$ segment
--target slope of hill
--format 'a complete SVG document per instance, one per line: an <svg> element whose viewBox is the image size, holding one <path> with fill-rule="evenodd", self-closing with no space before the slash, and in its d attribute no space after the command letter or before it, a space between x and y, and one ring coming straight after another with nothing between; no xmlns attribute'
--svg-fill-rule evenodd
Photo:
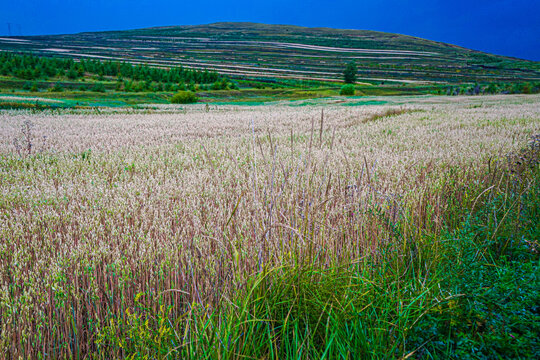
<svg viewBox="0 0 540 360"><path fill-rule="evenodd" d="M165 67L181 65L185 67L211 69L233 77L327 80L333 81L341 79L341 74L346 63L353 61L357 62L359 81L419 83L511 82L534 81L540 80L540 63L493 55L452 45L403 35L361 30L348 30L248 23L217 23L205 25L160 27L134 30L85 33L65 35L0 38L0 50L35 53L39 55L119 60Z"/></svg>

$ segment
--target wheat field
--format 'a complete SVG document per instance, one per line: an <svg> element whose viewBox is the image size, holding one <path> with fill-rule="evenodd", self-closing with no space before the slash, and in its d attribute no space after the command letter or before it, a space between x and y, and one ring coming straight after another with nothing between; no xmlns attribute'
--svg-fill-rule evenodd
<svg viewBox="0 0 540 360"><path fill-rule="evenodd" d="M478 98L432 98L382 106L317 105L297 107L280 104L260 106L202 105L140 109L107 109L41 112L0 111L0 311L1 317L0 358L87 358L105 348L107 352L95 357L128 357L129 353L107 340L104 334L112 329L125 338L132 338L110 324L133 313L142 302L149 313L158 313L166 306L171 319L184 319L196 311L225 313L224 307L234 309L236 296L246 290L251 279L284 266L309 265L322 270L359 263L380 264L391 248L403 262L422 245L437 253L436 242L416 243L417 239L438 235L451 220L452 201L470 206L478 199L470 195L502 180L509 154L526 145L529 137L540 133L540 96L507 96ZM418 260L417 283L430 284L433 263ZM186 333L174 335L187 341L189 325L177 326ZM240 352L223 352L223 358L241 358ZM433 298L447 296L430 290Z"/></svg>

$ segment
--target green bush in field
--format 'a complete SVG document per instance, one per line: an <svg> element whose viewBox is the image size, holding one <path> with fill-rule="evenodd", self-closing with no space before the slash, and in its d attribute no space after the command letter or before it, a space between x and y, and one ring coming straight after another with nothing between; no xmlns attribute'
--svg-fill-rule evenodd
<svg viewBox="0 0 540 360"><path fill-rule="evenodd" d="M345 96L351 96L355 95L355 88L353 85L349 84L347 84L342 87L340 91L340 95Z"/></svg>
<svg viewBox="0 0 540 360"><path fill-rule="evenodd" d="M49 91L54 92L60 92L64 91L64 89L61 83L57 82L59 83L56 83L52 88L51 87Z"/></svg>
<svg viewBox="0 0 540 360"><path fill-rule="evenodd" d="M212 83L211 90L222 90L221 83L222 82L216 81L213 85Z"/></svg>
<svg viewBox="0 0 540 360"><path fill-rule="evenodd" d="M104 93L105 91L105 87L103 83L97 83L93 86L92 91L97 92Z"/></svg>
<svg viewBox="0 0 540 360"><path fill-rule="evenodd" d="M196 94L191 91L180 91L174 95L171 99L171 103L176 104L185 104L196 103L198 100Z"/></svg>

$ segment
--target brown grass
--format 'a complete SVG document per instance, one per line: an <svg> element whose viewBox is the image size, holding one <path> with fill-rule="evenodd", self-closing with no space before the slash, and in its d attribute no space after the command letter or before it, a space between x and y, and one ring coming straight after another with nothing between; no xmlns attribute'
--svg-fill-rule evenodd
<svg viewBox="0 0 540 360"><path fill-rule="evenodd" d="M392 108L375 113L370 115L365 119L363 121L364 123L374 121L385 118L389 117L396 116L408 113L419 112L424 111L425 110L417 109L412 109L401 107L399 108Z"/></svg>

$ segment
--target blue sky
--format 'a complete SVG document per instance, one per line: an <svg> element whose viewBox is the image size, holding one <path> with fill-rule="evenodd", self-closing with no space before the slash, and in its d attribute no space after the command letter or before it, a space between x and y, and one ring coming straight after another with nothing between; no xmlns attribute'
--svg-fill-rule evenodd
<svg viewBox="0 0 540 360"><path fill-rule="evenodd" d="M406 34L449 43L492 53L540 61L540 0L426 0L412 1L390 0L325 0L223 1L113 0L0 0L0 35L7 35L11 23L11 35L21 35L72 33L87 31L117 30L156 26L194 24L201 24L222 21L244 21L280 24L375 30Z"/></svg>

